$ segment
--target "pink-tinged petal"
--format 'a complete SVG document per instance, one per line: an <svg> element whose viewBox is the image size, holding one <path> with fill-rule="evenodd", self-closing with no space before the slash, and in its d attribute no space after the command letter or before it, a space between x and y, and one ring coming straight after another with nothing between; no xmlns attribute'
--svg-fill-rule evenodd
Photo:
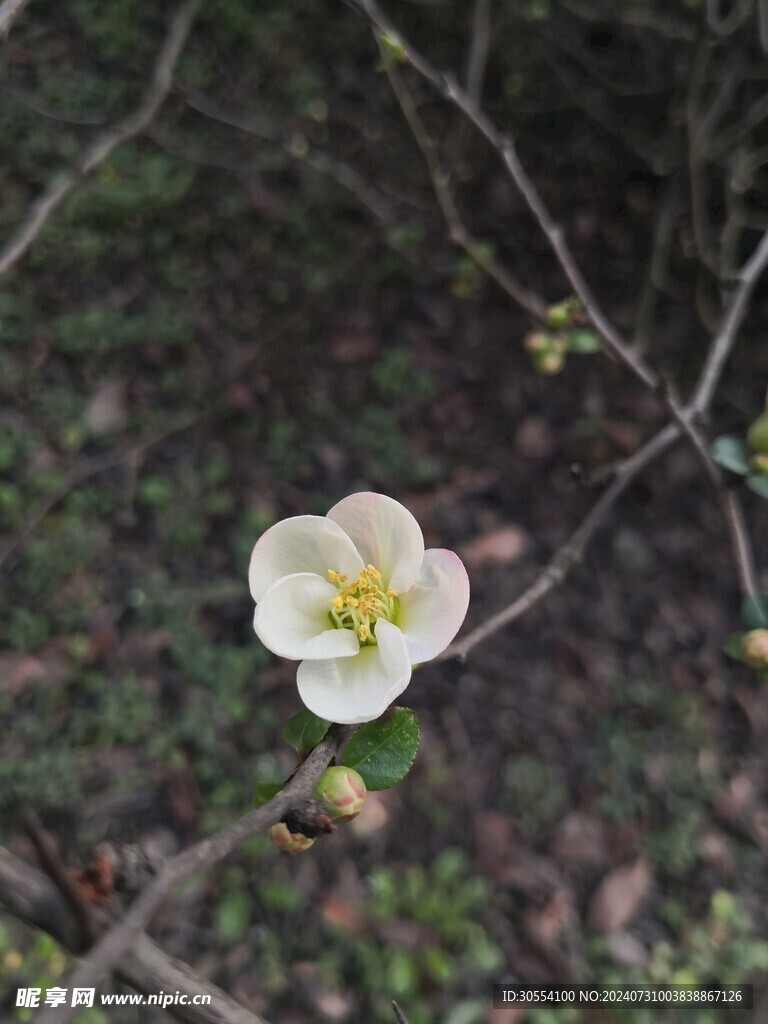
<svg viewBox="0 0 768 1024"><path fill-rule="evenodd" d="M283 577L299 573L314 573L326 579L327 569L334 569L355 579L363 567L363 562L349 538L337 524L323 516L298 516L281 521L266 531L257 542L251 557L249 572L249 583L253 599L259 603L273 584Z"/></svg>
<svg viewBox="0 0 768 1024"><path fill-rule="evenodd" d="M266 647L277 655L295 660L335 658L348 658L356 654L360 643L352 630L332 628L329 618L332 598L339 592L335 586L315 574L299 573L281 579L269 589L257 606L254 621L254 628L259 638Z"/></svg>
<svg viewBox="0 0 768 1024"><path fill-rule="evenodd" d="M351 539L364 562L372 565L382 573L385 587L395 589L401 592L410 588L416 579L420 569L424 553L423 535L415 518L402 504L387 496L371 492L361 492L343 499L328 512L328 518L338 524Z"/></svg>
<svg viewBox="0 0 768 1024"><path fill-rule="evenodd" d="M463 562L454 552L443 549L430 549L425 552L422 568L414 586L408 592L400 594L400 608L397 622L404 636L412 664L418 664L430 660L446 648L458 631L465 617L469 601L469 581Z"/></svg>
<svg viewBox="0 0 768 1024"><path fill-rule="evenodd" d="M389 705L407 686L411 676L411 664L402 634L398 628L382 618L376 622L377 646L363 646L354 658L303 661L298 670L297 681L300 697L309 710L321 717L341 724L354 724L373 720L381 715Z"/></svg>

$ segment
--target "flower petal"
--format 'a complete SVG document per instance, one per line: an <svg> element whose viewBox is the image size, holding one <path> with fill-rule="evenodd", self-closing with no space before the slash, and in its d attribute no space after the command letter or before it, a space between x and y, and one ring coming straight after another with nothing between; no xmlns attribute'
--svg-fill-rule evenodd
<svg viewBox="0 0 768 1024"><path fill-rule="evenodd" d="M272 652L286 658L298 660L304 659L347 658L356 654L360 643L352 630L332 628L329 621L330 601L338 592L337 588L326 580L312 573L298 573L279 580L267 592L257 606L254 621L254 628L260 640Z"/></svg>
<svg viewBox="0 0 768 1024"><path fill-rule="evenodd" d="M421 571L413 587L400 595L400 607L398 624L403 633L412 664L419 664L434 657L448 646L464 620L469 602L469 581L463 562L454 552L443 549L428 549L425 554Z"/></svg>
<svg viewBox="0 0 768 1024"><path fill-rule="evenodd" d="M370 721L380 716L392 701L407 687L411 674L411 664L402 634L397 627L380 618L376 624L377 646L362 646L358 655L352 658L303 661L298 670L297 681L300 697L309 710L321 717L337 723L348 724Z"/></svg>
<svg viewBox="0 0 768 1024"><path fill-rule="evenodd" d="M417 521L405 507L390 497L372 492L361 492L344 498L328 512L327 517L339 525L354 543L364 562L372 565L382 573L385 586L402 592L410 588L418 575L424 553L423 535Z"/></svg>
<svg viewBox="0 0 768 1024"><path fill-rule="evenodd" d="M249 584L254 601L261 601L269 588L281 578L298 573L314 573L325 579L328 569L334 569L353 578L357 576L364 565L352 542L342 529L335 523L323 516L298 516L281 521L266 531L257 542L251 557L249 572Z"/></svg>

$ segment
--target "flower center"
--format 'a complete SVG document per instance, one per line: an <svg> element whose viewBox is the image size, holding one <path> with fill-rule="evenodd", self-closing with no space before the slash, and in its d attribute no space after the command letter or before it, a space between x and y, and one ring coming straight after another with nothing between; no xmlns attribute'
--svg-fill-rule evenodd
<svg viewBox="0 0 768 1024"><path fill-rule="evenodd" d="M397 590L391 589L384 591L382 587L382 575L375 567L369 564L360 573L357 579L349 581L347 576L332 569L327 570L328 580L338 586L338 593L331 601L330 618L334 627L354 630L361 644L376 645L375 624L380 617L392 622L397 612L398 600Z"/></svg>

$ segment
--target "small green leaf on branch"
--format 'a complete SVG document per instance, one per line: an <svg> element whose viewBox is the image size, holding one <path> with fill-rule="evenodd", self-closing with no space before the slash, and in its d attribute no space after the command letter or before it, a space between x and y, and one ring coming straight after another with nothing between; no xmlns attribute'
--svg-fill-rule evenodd
<svg viewBox="0 0 768 1024"><path fill-rule="evenodd" d="M714 461L729 471L742 475L749 473L749 465L746 447L744 443L739 437L724 435L715 439L711 447L711 454Z"/></svg>
<svg viewBox="0 0 768 1024"><path fill-rule="evenodd" d="M566 337L569 352L577 354L590 354L599 350L601 346L600 338L595 332L587 329L572 330L567 332Z"/></svg>
<svg viewBox="0 0 768 1024"><path fill-rule="evenodd" d="M282 735L285 742L296 749L299 754L307 754L319 744L326 734L330 726L330 722L315 715L310 710L304 710L291 717L284 727Z"/></svg>
<svg viewBox="0 0 768 1024"><path fill-rule="evenodd" d="M352 735L339 758L341 763L356 770L362 777L368 790L374 791L389 788L402 780L411 768L418 749L420 736L417 718L412 710L405 708L395 708L389 715L365 724Z"/></svg>
<svg viewBox="0 0 768 1024"><path fill-rule="evenodd" d="M763 498L768 498L768 473L761 473L759 474L753 474L748 477L746 482L748 487Z"/></svg>

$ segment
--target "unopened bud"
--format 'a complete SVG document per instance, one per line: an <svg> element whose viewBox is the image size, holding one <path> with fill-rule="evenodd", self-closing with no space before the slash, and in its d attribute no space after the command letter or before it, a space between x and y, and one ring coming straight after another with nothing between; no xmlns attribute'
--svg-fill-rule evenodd
<svg viewBox="0 0 768 1024"><path fill-rule="evenodd" d="M544 351L550 347L550 336L540 331L528 333L524 340L524 347L531 353Z"/></svg>
<svg viewBox="0 0 768 1024"><path fill-rule="evenodd" d="M580 309L580 305L577 299L571 298L551 306L546 310L545 319L547 326L558 329L570 326L577 319Z"/></svg>
<svg viewBox="0 0 768 1024"><path fill-rule="evenodd" d="M337 766L326 769L317 784L313 793L314 798L321 802L329 815L337 821L349 821L356 817L363 808L367 790L363 779L355 770L342 766Z"/></svg>
<svg viewBox="0 0 768 1024"><path fill-rule="evenodd" d="M752 424L749 429L747 435L747 444L750 451L756 454L768 454L768 407Z"/></svg>
<svg viewBox="0 0 768 1024"><path fill-rule="evenodd" d="M750 466L754 472L761 474L768 473L768 453L752 455L749 460Z"/></svg>
<svg viewBox="0 0 768 1024"><path fill-rule="evenodd" d="M306 836L299 832L291 832L283 821L269 828L268 834L272 842L281 850L286 853L295 854L306 850L313 845L314 840Z"/></svg>
<svg viewBox="0 0 768 1024"><path fill-rule="evenodd" d="M544 375L555 375L561 371L565 364L565 360L562 354L556 351L551 350L543 353L536 353L534 357L534 365L537 371Z"/></svg>
<svg viewBox="0 0 768 1024"><path fill-rule="evenodd" d="M745 634L742 639L741 654L744 662L752 668L768 668L768 629L756 629Z"/></svg>

